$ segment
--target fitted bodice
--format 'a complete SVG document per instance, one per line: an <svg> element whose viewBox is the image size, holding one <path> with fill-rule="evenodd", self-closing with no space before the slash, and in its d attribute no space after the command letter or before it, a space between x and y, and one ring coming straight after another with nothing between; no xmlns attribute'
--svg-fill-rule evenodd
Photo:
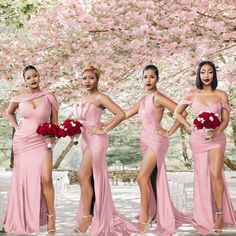
<svg viewBox="0 0 236 236"><path fill-rule="evenodd" d="M158 121L156 111L153 102L153 98L154 94L152 93L153 94L149 94L142 99L140 105L138 113L142 123L143 128L145 129L152 128L156 128L161 126L160 122Z"/></svg>
<svg viewBox="0 0 236 236"><path fill-rule="evenodd" d="M31 121L39 124L45 122L49 119L51 112L51 108L50 103L46 97L44 97L43 101L35 108L33 108L27 101L19 104L19 111L21 115L23 118L23 123Z"/></svg>
<svg viewBox="0 0 236 236"><path fill-rule="evenodd" d="M92 103L87 101L79 101L75 103L73 110L73 114L84 126L89 125L97 124L100 123L101 116L104 112L104 110L98 107Z"/></svg>
<svg viewBox="0 0 236 236"><path fill-rule="evenodd" d="M22 122L16 130L13 140L13 149L15 154L19 154L19 153L35 149L46 149L45 138L36 132L38 125L43 123L48 122L51 114L52 106L58 111L59 106L55 98L46 91L42 91L35 94L30 94L23 96L16 96L11 99L11 102L18 103L19 111L22 118ZM40 102L35 109L29 102L35 99L42 97L42 101L40 98Z"/></svg>
<svg viewBox="0 0 236 236"><path fill-rule="evenodd" d="M183 104L192 105L193 110L196 116L197 116L202 112L212 112L218 114L218 115L221 120L221 117L222 109L226 109L229 113L231 111L231 107L226 103L222 100L221 99L213 103L208 106L207 106L196 100L194 101L187 100L183 100L179 103Z"/></svg>
<svg viewBox="0 0 236 236"><path fill-rule="evenodd" d="M39 92L39 93L23 96L16 96L12 98L11 102L15 102L19 104L19 112L22 118L23 118L22 123L32 123L41 124L48 121L50 117L51 113L51 105L53 105L54 106L56 110L58 110L58 106L57 102L54 97L47 92ZM40 97L43 97L42 101L34 108L33 107L28 101L33 100Z"/></svg>

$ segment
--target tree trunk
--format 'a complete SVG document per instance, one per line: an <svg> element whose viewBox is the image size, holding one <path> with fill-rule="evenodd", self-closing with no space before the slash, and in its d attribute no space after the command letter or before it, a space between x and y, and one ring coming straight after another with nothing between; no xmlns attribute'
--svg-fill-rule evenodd
<svg viewBox="0 0 236 236"><path fill-rule="evenodd" d="M235 162L234 162L228 158L226 157L225 156L224 163L224 164L232 170L236 170L236 166ZM236 122L234 121L232 121L233 134L234 144L236 148Z"/></svg>
<svg viewBox="0 0 236 236"><path fill-rule="evenodd" d="M231 114L231 121L233 133L233 141L236 148L236 116L235 118L236 113L234 111L234 106L236 105L234 105L236 101L236 97L235 93L236 91L236 87L234 86L232 86L229 91L229 99L231 106L232 104L233 112ZM224 164L232 170L236 170L236 163L229 159L230 158L225 157L224 162Z"/></svg>
<svg viewBox="0 0 236 236"><path fill-rule="evenodd" d="M187 147L185 139L185 131L183 127L181 125L180 128L180 135L182 147L182 151L184 159L185 166L189 169L193 168L192 167L192 162L188 157L187 151Z"/></svg>
<svg viewBox="0 0 236 236"><path fill-rule="evenodd" d="M11 146L11 153L10 166L8 167L13 168L14 166L14 159L13 146ZM13 126L12 131L12 141L14 136L15 130L15 129Z"/></svg>
<svg viewBox="0 0 236 236"><path fill-rule="evenodd" d="M74 144L73 145L73 141L70 141L66 148L65 148L61 154L58 158L53 166L53 169L58 169L58 168L63 160L70 150Z"/></svg>
<svg viewBox="0 0 236 236"><path fill-rule="evenodd" d="M182 124L180 127L180 136L182 147L182 151L184 159L184 163L186 167L190 170L192 169L192 162L188 157L187 151L187 147L185 139L185 134L186 132ZM169 111L168 113L167 111L167 115L173 119L173 113Z"/></svg>
<svg viewBox="0 0 236 236"><path fill-rule="evenodd" d="M236 164L228 158L226 157L225 156L224 163L225 165L230 168L230 169L235 171L236 169Z"/></svg>
<svg viewBox="0 0 236 236"><path fill-rule="evenodd" d="M236 121L232 121L233 134L234 144L236 148Z"/></svg>

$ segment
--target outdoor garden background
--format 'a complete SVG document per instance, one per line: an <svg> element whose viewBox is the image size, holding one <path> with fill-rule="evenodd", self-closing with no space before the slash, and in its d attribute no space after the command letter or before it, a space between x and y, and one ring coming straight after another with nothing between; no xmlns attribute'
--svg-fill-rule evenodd
<svg viewBox="0 0 236 236"><path fill-rule="evenodd" d="M59 123L70 117L73 103L81 98L85 94L81 85L81 69L89 63L99 68L102 72L99 84L100 90L109 96L125 110L137 102L145 93L142 81L142 69L149 64L157 65L160 72L159 90L178 103L184 94L194 85L198 63L203 60L211 60L216 64L219 83L218 88L227 92L232 110L228 127L225 131L227 138L227 147L225 155L225 163L226 177L234 206L236 208L236 158L236 12L236 0L212 0L208 1L198 0L158 0L154 1L132 0L63 0L13 0L0 0L0 219L3 214L7 200L7 192L10 186L11 169L13 165L12 142L14 131L11 125L4 117L4 112L13 96L25 90L22 71L25 66L31 64L37 68L41 77L41 87L54 93L60 103ZM135 180L141 160L139 143L140 123L138 116L122 123L115 129L109 133L110 141L107 157L111 187L116 208L121 213L132 219L138 214L140 199L139 190ZM75 226L75 216L80 196L80 192L76 174L82 157L79 145L75 146L69 139L59 139L53 149L54 168L53 179L56 195L57 229L58 235L71 235ZM176 207L182 211L191 213L193 209L193 159L188 143L189 136L182 126L169 140L169 149L165 159L168 172L168 180L171 196ZM174 123L173 114L166 109L162 123L166 129ZM195 230L189 225L180 228L175 235L196 235ZM236 235L236 229L225 230L223 235ZM188 112L189 120L193 119L193 111L189 107ZM102 120L110 119L111 115L107 110ZM45 229L41 229L42 235L47 234ZM149 231L147 235L156 235Z"/></svg>
<svg viewBox="0 0 236 236"><path fill-rule="evenodd" d="M225 90L229 96L229 102L233 109L230 118L230 122L226 132L228 142L225 161L226 167L232 170L236 169L235 153L236 137L236 89L235 85L236 77L236 21L236 6L235 1L197 1L187 0L169 1L165 0L157 1L126 0L108 1L54 1L50 0L44 1L17 0L13 1L0 0L0 109L1 113L0 126L0 165L6 167L10 166L11 148L11 143L13 132L12 126L3 118L5 110L12 96L24 89L24 82L22 76L22 69L30 63L37 67L41 76L42 86L56 95L60 104L59 120L62 121L70 116L72 104L84 94L80 79L82 66L90 63L100 68L102 72L100 83L100 89L112 98L125 110L137 102L144 93L141 76L142 68L146 65L152 63L158 66L160 73L160 81L158 85L158 89L177 102L194 82L197 64L202 60L207 59L212 60L217 66L219 82L219 88ZM127 167L137 167L141 159L139 145L140 122L137 117L124 122L110 133L110 146L107 157L109 166L119 160L120 165ZM171 171L193 170L192 156L188 146L189 135L181 127L170 139L169 151L166 157L167 169ZM65 169L78 169L81 153L78 146L72 146L68 139L57 141L54 150L54 163L60 157L61 163L57 161L56 168ZM168 128L174 120L171 113L166 110L163 122L164 127ZM110 117L109 111L105 113L104 120ZM189 109L189 118L193 114Z"/></svg>

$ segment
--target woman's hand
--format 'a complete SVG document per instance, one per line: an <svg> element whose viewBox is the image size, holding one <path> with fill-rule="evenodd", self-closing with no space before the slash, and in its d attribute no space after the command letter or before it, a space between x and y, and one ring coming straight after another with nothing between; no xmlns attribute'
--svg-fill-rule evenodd
<svg viewBox="0 0 236 236"><path fill-rule="evenodd" d="M161 128L157 128L154 130L155 134L165 137L168 137L166 138L170 137L169 131L160 127Z"/></svg>
<svg viewBox="0 0 236 236"><path fill-rule="evenodd" d="M70 137L71 141L75 144L73 145L77 145L78 144L78 140L77 142L79 135L80 137L81 132L80 134L77 134Z"/></svg>
<svg viewBox="0 0 236 236"><path fill-rule="evenodd" d="M15 127L14 125L15 130L17 130L21 128L21 126L20 125L16 125Z"/></svg>
<svg viewBox="0 0 236 236"><path fill-rule="evenodd" d="M212 141L211 140L211 139L219 135L220 133L218 129L213 129L215 130L210 130L206 132L206 140Z"/></svg>
<svg viewBox="0 0 236 236"><path fill-rule="evenodd" d="M98 135L106 134L107 133L105 129L101 126L90 126L89 129L90 134L100 134Z"/></svg>
<svg viewBox="0 0 236 236"><path fill-rule="evenodd" d="M51 144L55 143L56 139L56 137L49 137L51 138L46 138L46 142Z"/></svg>
<svg viewBox="0 0 236 236"><path fill-rule="evenodd" d="M72 142L76 141L81 134L82 133L78 134L75 135L71 136L70 137L71 141L74 141Z"/></svg>
<svg viewBox="0 0 236 236"><path fill-rule="evenodd" d="M188 134L191 135L194 130L196 129L194 125L190 125L190 123L187 127L186 125L185 128Z"/></svg>
<svg viewBox="0 0 236 236"><path fill-rule="evenodd" d="M101 128L103 129L107 127L109 125L105 122L101 122Z"/></svg>

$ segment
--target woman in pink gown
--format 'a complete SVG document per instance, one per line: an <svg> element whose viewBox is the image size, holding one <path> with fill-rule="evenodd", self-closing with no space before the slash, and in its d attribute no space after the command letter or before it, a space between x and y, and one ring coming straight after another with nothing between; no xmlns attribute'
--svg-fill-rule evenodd
<svg viewBox="0 0 236 236"><path fill-rule="evenodd" d="M148 93L148 94L141 99L137 104L126 112L126 117L127 119L138 113L142 123L142 130L140 138L140 142L143 159L137 179L140 188L141 196L141 202L139 220L140 220L139 227L139 233L145 233L151 220L156 218L157 224L156 232L162 235L173 235L178 227L184 223L189 221L189 217L175 209L171 200L167 180L165 162L165 157L168 147L168 138L176 131L180 124L178 121L173 124L169 131L162 129L161 122L165 108L173 112L177 104L159 92L156 87L159 78L157 66L149 65L143 69L143 81ZM155 177L155 169L157 166L157 173L155 181L151 181L154 173Z"/></svg>
<svg viewBox="0 0 236 236"><path fill-rule="evenodd" d="M106 158L106 152L109 145L109 141L107 133L118 125L124 117L124 112L108 97L98 91L99 72L94 66L88 66L83 70L82 77L83 84L89 95L82 101L77 102L74 107L74 115L83 125L82 130L81 149L83 154L83 158L80 165L79 175L79 179L81 190L81 197L76 219L78 225L74 233L81 234L85 233L91 224L89 235L94 236L127 236L136 231L136 227L127 219L122 215L116 212L114 206L108 178L108 172ZM106 128L102 128L101 125L100 118L106 108L110 110L115 116L113 120Z"/></svg>
<svg viewBox="0 0 236 236"><path fill-rule="evenodd" d="M44 137L35 133L38 125L48 121L51 116L51 122L58 123L57 115L58 105L55 97L47 92L39 90L39 75L35 67L31 66L27 66L23 72L25 82L27 88L26 92L13 97L6 112L6 116L16 130L13 140L14 164L10 190L8 196L8 202L6 212L3 221L5 231L14 234L23 234L38 233L41 225L48 224L48 231L50 234L55 233L54 200L54 190L52 182L52 151L47 149L46 141ZM22 117L22 123L19 125L14 114L17 108ZM48 139L47 142L53 142L53 139Z"/></svg>
<svg viewBox="0 0 236 236"><path fill-rule="evenodd" d="M217 235L221 233L222 228L232 226L236 224L236 216L233 209L225 179L223 167L224 159L224 155L226 144L226 139L223 131L227 126L231 109L228 103L228 99L227 94L223 91L216 89L217 85L217 78L215 65L209 61L203 61L198 65L196 85L199 90L195 89L186 94L176 109L175 113L178 120L183 123L190 132L192 132L190 139L190 146L194 156L194 210L193 225L199 233L205 235L211 233L211 232ZM208 111L218 114L221 120L221 124L217 129L207 132L203 129L195 129L182 117L181 113L186 109L188 105L191 105L196 116L201 112Z"/></svg>

